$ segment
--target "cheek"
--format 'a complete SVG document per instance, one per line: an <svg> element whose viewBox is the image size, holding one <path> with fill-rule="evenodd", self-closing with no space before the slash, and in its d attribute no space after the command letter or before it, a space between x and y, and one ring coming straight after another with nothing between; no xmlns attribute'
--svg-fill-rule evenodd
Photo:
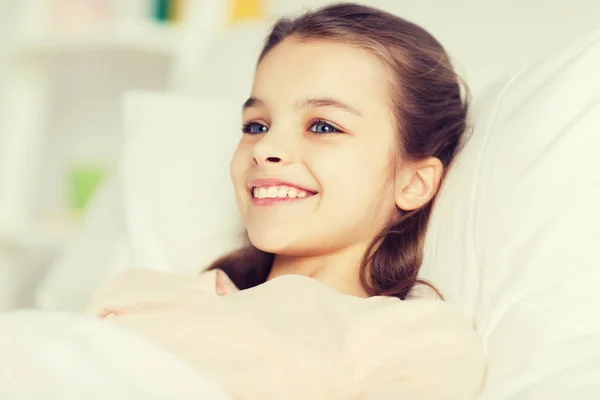
<svg viewBox="0 0 600 400"><path fill-rule="evenodd" d="M349 204L366 206L366 204L374 203L381 199L381 195L386 195L392 187L389 170L390 164L390 158L387 151L369 151L359 145L352 148L344 149L337 149L329 154L314 158L314 172L323 187L325 198L333 199L337 202L343 202Z"/></svg>

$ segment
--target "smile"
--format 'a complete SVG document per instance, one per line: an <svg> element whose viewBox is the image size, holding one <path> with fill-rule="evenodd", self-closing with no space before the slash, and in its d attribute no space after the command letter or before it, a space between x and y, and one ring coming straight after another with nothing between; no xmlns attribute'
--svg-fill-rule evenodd
<svg viewBox="0 0 600 400"><path fill-rule="evenodd" d="M274 199L276 198L283 199L290 198L288 199L305 198L310 194L308 192L294 187L284 186L270 186L268 187L254 187L252 191L254 198L261 199L267 198L268 199Z"/></svg>
<svg viewBox="0 0 600 400"><path fill-rule="evenodd" d="M291 186L279 185L275 186L255 186L251 188L251 193L254 203L258 205L273 205L282 203L295 202L314 196L314 193Z"/></svg>

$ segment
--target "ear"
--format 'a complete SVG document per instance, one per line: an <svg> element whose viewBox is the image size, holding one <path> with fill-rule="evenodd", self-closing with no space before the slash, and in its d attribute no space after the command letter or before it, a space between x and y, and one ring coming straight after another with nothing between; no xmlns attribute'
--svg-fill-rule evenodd
<svg viewBox="0 0 600 400"><path fill-rule="evenodd" d="M416 162L404 162L396 176L395 189L395 198L397 207L405 211L410 211L420 208L429 202L435 195L439 188L444 169L443 165L439 159L432 157Z"/></svg>

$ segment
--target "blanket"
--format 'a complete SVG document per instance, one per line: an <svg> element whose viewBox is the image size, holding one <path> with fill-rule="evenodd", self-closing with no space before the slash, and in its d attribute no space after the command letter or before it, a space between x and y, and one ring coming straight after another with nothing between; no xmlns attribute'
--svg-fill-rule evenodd
<svg viewBox="0 0 600 400"><path fill-rule="evenodd" d="M0 314L0 400L50 400L57 399L66 400L125 399L129 400L172 399L189 399L232 400L218 386L196 368L148 342L105 320L78 314L24 310Z"/></svg>

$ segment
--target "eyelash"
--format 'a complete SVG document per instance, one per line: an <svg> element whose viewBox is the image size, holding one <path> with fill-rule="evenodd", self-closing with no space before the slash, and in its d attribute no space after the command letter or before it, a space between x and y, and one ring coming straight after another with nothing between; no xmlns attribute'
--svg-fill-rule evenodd
<svg viewBox="0 0 600 400"><path fill-rule="evenodd" d="M317 135L327 135L343 133L343 131L336 126L329 122L325 120L321 119L315 119L310 121L309 126L309 131ZM243 124L242 131L243 133L253 135L261 134L267 132L250 132L250 130L253 126L258 125L266 126L257 122L253 121ZM312 127L319 124L325 125L333 129L331 132L320 132L322 133L312 131Z"/></svg>

